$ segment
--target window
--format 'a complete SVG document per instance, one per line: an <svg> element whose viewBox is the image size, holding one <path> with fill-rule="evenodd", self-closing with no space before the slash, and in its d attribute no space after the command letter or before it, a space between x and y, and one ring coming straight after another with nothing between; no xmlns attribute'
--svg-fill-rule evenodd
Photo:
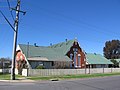
<svg viewBox="0 0 120 90"><path fill-rule="evenodd" d="M77 52L74 52L74 67L77 67L76 62L76 56Z"/></svg>
<svg viewBox="0 0 120 90"><path fill-rule="evenodd" d="M78 67L82 66L80 65L81 61L81 56L82 55L78 54Z"/></svg>
<svg viewBox="0 0 120 90"><path fill-rule="evenodd" d="M73 60L73 54L71 52L70 57L70 59ZM72 69L72 63L71 61L70 66Z"/></svg>
<svg viewBox="0 0 120 90"><path fill-rule="evenodd" d="M70 57L71 61L73 58L73 54L71 52Z"/></svg>
<svg viewBox="0 0 120 90"><path fill-rule="evenodd" d="M52 60L52 66L54 66L54 62Z"/></svg>
<svg viewBox="0 0 120 90"><path fill-rule="evenodd" d="M79 50L77 48L73 48L73 51L76 52Z"/></svg>
<svg viewBox="0 0 120 90"><path fill-rule="evenodd" d="M39 66L43 66L43 63L41 62L36 62L39 63Z"/></svg>

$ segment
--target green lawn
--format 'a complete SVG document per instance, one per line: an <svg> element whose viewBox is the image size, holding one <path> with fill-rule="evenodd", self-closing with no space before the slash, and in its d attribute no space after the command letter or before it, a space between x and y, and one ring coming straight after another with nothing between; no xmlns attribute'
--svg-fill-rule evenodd
<svg viewBox="0 0 120 90"><path fill-rule="evenodd" d="M9 80L10 78L10 74L6 74L0 73L0 80Z"/></svg>
<svg viewBox="0 0 120 90"><path fill-rule="evenodd" d="M43 76L45 77L41 76L27 77L26 78L32 80L58 80L71 79L75 79L79 78L77 79L84 78L88 78L101 77L109 76L120 75L120 73L107 73L103 74L89 74L75 75L70 75L56 76ZM0 80L10 80L10 74L4 74L0 73ZM20 75L16 75L16 79L24 78L26 77L24 77Z"/></svg>
<svg viewBox="0 0 120 90"><path fill-rule="evenodd" d="M11 79L11 75L10 74L6 74L0 73L0 80L10 80ZM23 76L19 75L15 75L16 77L16 79L23 78Z"/></svg>
<svg viewBox="0 0 120 90"><path fill-rule="evenodd" d="M43 77L39 76L31 77L27 77L27 79L36 80L49 80L54 79L52 80L56 79L59 80L68 79L72 79L83 78L87 78L100 77L109 76L120 75L120 73L107 73L105 74L89 74L75 75L71 75L57 76L47 76Z"/></svg>

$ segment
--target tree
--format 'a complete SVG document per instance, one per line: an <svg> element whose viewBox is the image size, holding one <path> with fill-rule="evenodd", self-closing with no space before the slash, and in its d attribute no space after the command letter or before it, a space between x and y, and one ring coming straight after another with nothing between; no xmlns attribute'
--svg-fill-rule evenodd
<svg viewBox="0 0 120 90"><path fill-rule="evenodd" d="M11 59L10 58L6 58L2 57L4 58L0 58L0 68L9 68L11 64Z"/></svg>
<svg viewBox="0 0 120 90"><path fill-rule="evenodd" d="M20 50L18 50L16 56L16 67L18 70L18 74L22 75L22 72L23 68L27 68L27 61L26 63L25 58L23 54Z"/></svg>
<svg viewBox="0 0 120 90"><path fill-rule="evenodd" d="M104 53L104 56L108 59L116 59L120 58L120 41L118 40L113 40L111 41L106 41L105 46L103 49Z"/></svg>
<svg viewBox="0 0 120 90"><path fill-rule="evenodd" d="M27 68L26 61L24 60L19 60L18 62L17 60L17 64L18 74L21 75L22 75L22 72L23 68Z"/></svg>
<svg viewBox="0 0 120 90"><path fill-rule="evenodd" d="M113 67L119 67L119 64L116 60L112 59L111 62L113 62Z"/></svg>

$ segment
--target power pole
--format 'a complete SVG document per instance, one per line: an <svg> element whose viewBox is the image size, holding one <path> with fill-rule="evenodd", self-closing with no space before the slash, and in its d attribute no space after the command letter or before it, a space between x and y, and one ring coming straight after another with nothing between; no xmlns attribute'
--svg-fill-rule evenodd
<svg viewBox="0 0 120 90"><path fill-rule="evenodd" d="M12 58L12 62L11 75L11 80L15 80L15 64L16 54L17 40L18 29L19 19L20 5L20 0L17 0L17 4L16 8L15 12L16 10L16 14L15 27L14 36L13 47L13 51Z"/></svg>
<svg viewBox="0 0 120 90"><path fill-rule="evenodd" d="M1 14L10 26L13 30L14 31L14 35L13 48L12 58L12 62L11 75L11 80L15 80L15 64L16 54L17 40L18 27L19 21L19 12L23 13L24 16L26 13L25 11L21 11L20 8L20 4L21 0L17 0L17 4L16 8L11 8L10 5L9 0L7 0L9 8L10 9L14 10L15 12L16 10L16 18L14 24L14 28L12 25L5 15L3 13L0 9L0 12Z"/></svg>

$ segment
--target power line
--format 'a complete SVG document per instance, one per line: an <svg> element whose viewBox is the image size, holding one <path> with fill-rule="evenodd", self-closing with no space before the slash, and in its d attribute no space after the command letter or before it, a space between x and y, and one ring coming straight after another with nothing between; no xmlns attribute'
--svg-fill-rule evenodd
<svg viewBox="0 0 120 90"><path fill-rule="evenodd" d="M75 19L69 16L67 16L63 14L56 12L52 10L49 10L45 8L39 8L42 10L55 14L62 17L70 20L81 24L86 26L86 28L92 29L97 32L100 32L106 34L110 34L114 35L115 33L115 36L119 36L119 34L114 32L113 32L110 31L109 33L108 29L105 29L91 24L84 22L85 21Z"/></svg>
<svg viewBox="0 0 120 90"><path fill-rule="evenodd" d="M12 17L13 21L15 21L14 16L13 16L10 4L9 0L7 0L8 6Z"/></svg>
<svg viewBox="0 0 120 90"><path fill-rule="evenodd" d="M17 0L10 0L10 2L15 2ZM0 2L7 2L4 0L0 0Z"/></svg>
<svg viewBox="0 0 120 90"><path fill-rule="evenodd" d="M8 8L8 6L0 6L0 8Z"/></svg>
<svg viewBox="0 0 120 90"><path fill-rule="evenodd" d="M7 22L14 31L15 31L15 29L7 18L0 9L0 12Z"/></svg>

